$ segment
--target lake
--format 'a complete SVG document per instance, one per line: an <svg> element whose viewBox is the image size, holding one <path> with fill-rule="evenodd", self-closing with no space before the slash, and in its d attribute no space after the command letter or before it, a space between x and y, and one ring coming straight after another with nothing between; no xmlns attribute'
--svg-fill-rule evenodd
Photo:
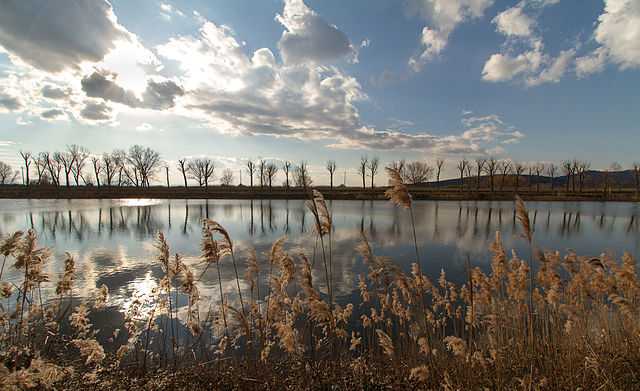
<svg viewBox="0 0 640 391"><path fill-rule="evenodd" d="M253 247L257 251L261 267L262 287L266 287L267 254L273 241L287 235L287 247L293 254L303 250L314 263L314 283L323 287L324 277L320 249L313 226L313 218L303 201L295 200L129 200L0 200L0 237L18 230L35 229L39 236L39 244L53 249L53 256L46 267L52 281L46 291L50 292L62 272L65 250L75 255L77 272L74 294L86 298L103 283L109 288L112 304L125 308L134 294L150 295L162 270L155 259L154 239L158 231L164 232L173 252L184 255L185 261L201 272L199 253L202 218L217 220L229 231L235 246L242 277L246 250ZM514 216L514 202L434 201L416 201L414 205L419 251L428 275L435 279L443 268L451 281L462 282L465 278L465 264L468 256L472 265L487 270L490 262L489 244L500 230L506 247L527 258L529 250ZM528 206L537 248L565 252L574 248L580 255L597 256L604 251L618 258L626 251L637 257L640 250L638 216L638 205L631 203L530 202ZM357 281L359 273L366 273L366 267L354 250L363 232L367 235L376 254L392 257L407 272L415 259L411 222L408 212L383 201L327 201L333 217L332 246L334 291L340 301L357 300ZM219 300L217 275L211 267L202 277L200 288L203 298ZM234 300L235 281L230 259L222 260L222 277L225 294ZM7 265L2 279L17 282L22 279L12 266Z"/></svg>

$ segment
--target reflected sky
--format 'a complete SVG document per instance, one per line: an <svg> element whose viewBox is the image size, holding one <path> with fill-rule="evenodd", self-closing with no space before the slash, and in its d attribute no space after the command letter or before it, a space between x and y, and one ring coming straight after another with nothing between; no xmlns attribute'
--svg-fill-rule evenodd
<svg viewBox="0 0 640 391"><path fill-rule="evenodd" d="M204 270L198 260L202 218L211 218L221 223L231 233L241 266L240 275L244 275L244 256L247 249L256 248L262 271L268 270L266 255L273 241L284 235L288 237L287 246L293 253L302 249L314 262L314 278L317 285L323 287L324 275L312 217L301 200L0 200L0 235L4 236L16 230L37 229L41 244L53 248L54 257L46 266L53 282L63 270L64 251L75 254L77 267L76 294L88 297L97 286L107 284L114 302L123 308L135 292L150 294L162 272L155 259L154 238L158 231L164 231L173 253L184 255L185 261L198 270ZM463 282L466 257L470 258L472 265L487 269L490 257L488 247L497 231L501 231L505 245L525 256L529 251L515 218L513 202L417 201L414 209L420 253L429 275L435 279L443 268L451 281ZM639 251L638 205L631 203L530 202L528 206L537 246L542 249L565 251L575 249L580 255L597 255L607 251L618 258L625 250L636 256ZM354 250L362 232L367 233L376 254L390 256L407 271L415 258L409 212L382 201L327 201L333 217L332 245L335 293L344 300L349 299L356 287L357 276L367 270ZM207 299L219 300L216 271L211 267L203 276L200 293ZM228 259L222 262L223 288L230 301L234 301L236 290L233 269ZM266 292L266 272L262 272L260 292ZM18 280L19 276L10 267L5 278ZM242 281L241 286L248 290L248 284Z"/></svg>

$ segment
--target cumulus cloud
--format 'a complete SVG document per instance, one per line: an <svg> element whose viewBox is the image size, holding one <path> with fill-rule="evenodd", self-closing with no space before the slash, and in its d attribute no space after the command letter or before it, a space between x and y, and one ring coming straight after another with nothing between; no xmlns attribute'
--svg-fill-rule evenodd
<svg viewBox="0 0 640 391"><path fill-rule="evenodd" d="M67 117L66 113L63 110L59 109L48 109L50 110L43 111L40 115L41 118L47 120L51 120L66 119Z"/></svg>
<svg viewBox="0 0 640 391"><path fill-rule="evenodd" d="M531 36L533 34L533 30L535 26L535 21L523 12L523 8L520 6L515 6L504 11L498 14L492 21L496 26L497 30L501 33L508 36L527 37Z"/></svg>
<svg viewBox="0 0 640 391"><path fill-rule="evenodd" d="M172 108L175 104L176 97L184 94L183 89L174 82L170 80L155 81L150 78L147 82L147 86L142 95L142 100L133 92L125 89L117 84L117 74L104 70L96 70L91 74L84 77L81 81L82 88L88 97L100 98L114 102L119 103L135 108L146 108L158 110L162 110Z"/></svg>
<svg viewBox="0 0 640 391"><path fill-rule="evenodd" d="M46 98L55 100L68 98L72 93L71 89L67 87L63 88L48 84L42 87L41 92L42 96Z"/></svg>
<svg viewBox="0 0 640 391"><path fill-rule="evenodd" d="M621 69L640 68L640 2L633 0L605 0L604 12L598 17L598 24L594 32L594 39L600 45L591 53L576 60L576 72L579 77L584 77L590 74L602 71L608 62L615 64Z"/></svg>
<svg viewBox="0 0 640 391"><path fill-rule="evenodd" d="M7 0L3 2L0 14L0 45L9 55L35 67L50 72L59 72L68 68L78 69L83 62L99 62L115 45L114 41L131 39L129 33L119 25L110 3L104 0L75 0L72 5L62 5L58 2L46 0Z"/></svg>
<svg viewBox="0 0 640 391"><path fill-rule="evenodd" d="M423 28L420 39L421 47L419 53L411 57L409 61L410 68L418 73L427 63L437 56L443 51L447 44L449 36L458 25L472 19L476 19L482 17L486 9L493 5L494 0L408 0L408 12L413 15L417 15L426 20L429 24Z"/></svg>
<svg viewBox="0 0 640 391"><path fill-rule="evenodd" d="M251 54L246 54L229 29L206 20L196 36L185 36L173 38L156 48L161 57L176 61L180 70L179 83L186 88L176 112L204 121L210 128L226 134L264 135L322 141L332 148L367 149L429 150L440 153L483 153L487 144L495 144L507 136L495 133L495 137L481 139L470 137L406 133L396 129L382 130L367 126L360 118L357 102L367 99L357 79L332 66L323 66L310 62L292 64L286 61L279 63L270 49L262 48Z"/></svg>
<svg viewBox="0 0 640 391"><path fill-rule="evenodd" d="M0 90L0 112L15 111L20 110L23 106L19 98L11 95Z"/></svg>
<svg viewBox="0 0 640 391"><path fill-rule="evenodd" d="M352 59L356 59L356 51L349 40L345 33L338 29L336 25L331 25L305 4L303 0L285 0L283 13L276 16L276 20L286 28L278 43L278 47L286 63L294 64L310 62L315 63L327 63L349 55Z"/></svg>
<svg viewBox="0 0 640 391"><path fill-rule="evenodd" d="M112 108L102 101L89 101L85 103L84 108L80 112L80 116L86 120L95 121L108 121L112 120L113 116L113 112Z"/></svg>

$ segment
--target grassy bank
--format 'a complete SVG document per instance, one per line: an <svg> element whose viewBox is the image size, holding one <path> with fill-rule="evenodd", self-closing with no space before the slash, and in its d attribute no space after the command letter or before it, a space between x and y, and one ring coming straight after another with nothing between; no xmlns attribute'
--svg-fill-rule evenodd
<svg viewBox="0 0 640 391"><path fill-rule="evenodd" d="M76 260L67 253L64 270L47 274L51 251L38 246L36 231L13 234L0 244L4 265L24 277L20 281L2 282L2 310L0 330L0 384L7 389L35 388L150 389L392 389L591 390L638 389L640 382L640 283L633 258L626 254L618 261L603 255L597 258L536 250L525 204L517 199L517 217L531 252L520 256L503 247L499 232L489 250L492 255L488 273L468 261L466 282L460 286L448 281L445 271L434 281L421 272L427 260L420 257L415 233L415 263L404 271L389 258L375 255L365 233L353 253L367 265L368 272L359 276L353 302L339 302L333 295L331 217L321 193L315 192L307 204L315 219L316 236L321 248L317 259L308 259L312 249L291 248L284 237L273 243L269 254L259 255L249 249L244 256L222 225L210 220L203 221L200 258L195 264L172 252L163 234L158 232L153 258L162 270L150 295L135 297L124 311L122 328L104 341L98 341L99 325L92 325L92 314L105 312L111 305L107 286L96 287L94 297L74 296ZM220 279L218 299L200 297L200 279L208 268L220 274L220 266L233 267L236 279L224 287ZM402 182L395 182L387 194L406 213L413 214L411 197ZM312 262L319 262L321 273L312 273ZM55 288L51 297L42 297L47 288Z"/></svg>
<svg viewBox="0 0 640 391"><path fill-rule="evenodd" d="M131 198L182 199L308 199L309 191L301 188L267 187L263 188L213 186L207 187L166 187L162 186L142 187L106 187L80 186L64 187L33 185L28 187L19 185L0 186L0 198L9 199L108 199ZM542 189L538 191L524 187L517 189L488 191L429 186L408 186L414 200L513 200L516 193L526 200L537 201L609 201L634 202L640 200L634 189L621 189L604 192L600 189L586 189L582 191L570 192L559 190ZM384 193L389 187L380 187L363 189L358 187L316 187L327 199L346 200L386 200Z"/></svg>

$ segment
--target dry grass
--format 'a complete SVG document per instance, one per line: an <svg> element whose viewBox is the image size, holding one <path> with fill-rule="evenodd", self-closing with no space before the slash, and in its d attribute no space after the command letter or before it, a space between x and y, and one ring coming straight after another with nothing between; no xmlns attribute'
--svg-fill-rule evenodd
<svg viewBox="0 0 640 391"><path fill-rule="evenodd" d="M157 235L156 258L164 273L151 297L135 299L127 311L121 332L127 335L125 343L99 343L89 315L110 305L107 287L99 287L94 298L81 300L73 297L75 262L69 254L58 281L51 281L44 271L51 252L38 246L36 232L16 233L0 245L7 264L24 275L21 284L1 283L2 309L0 316L0 386L4 389L39 389L91 387L97 389L307 389L380 389L384 388L526 390L589 389L639 389L640 379L640 285L634 260L627 254L619 261L606 257L588 258L555 252L539 253L536 258L524 260L514 253L508 257L498 232L492 247L491 272L468 266L468 281L462 286L447 281L444 270L437 281L430 280L416 263L405 273L389 259L375 255L365 237L357 249L369 272L359 277L360 302L334 304L329 283L326 296L316 286L309 259L301 251L287 251L285 237L274 243L269 258L269 271L260 271L256 253L249 250L245 279L250 290L241 293L232 240L226 229L214 221L203 222L202 259L205 268L233 261L239 295L249 299L231 308L220 287L220 302L207 303L199 296L199 279L179 255L171 256L169 245L162 234ZM317 235L331 242L329 214L321 194L314 193L310 208L316 211ZM518 199L517 212L528 241L534 243L524 203ZM42 287L54 284L58 298L42 298ZM259 276L268 276L269 292L259 292ZM186 311L177 312L178 297L187 298ZM408 193L394 200L404 207L410 197ZM60 324L69 324L71 331L63 333ZM202 319L200 308L210 308Z"/></svg>

